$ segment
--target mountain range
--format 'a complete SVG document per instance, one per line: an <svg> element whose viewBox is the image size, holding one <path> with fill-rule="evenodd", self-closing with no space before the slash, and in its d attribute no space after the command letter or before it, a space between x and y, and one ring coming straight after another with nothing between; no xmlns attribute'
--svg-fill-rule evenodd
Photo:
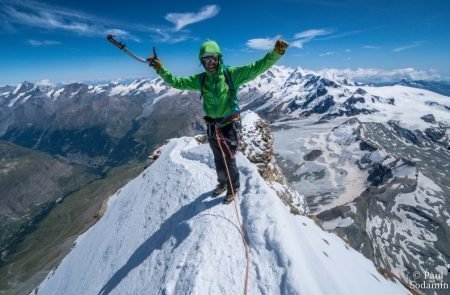
<svg viewBox="0 0 450 295"><path fill-rule="evenodd" d="M375 264L377 268L391 274L407 284L414 272L443 274L443 282L449 283L450 253L447 246L450 235L449 184L450 142L448 132L450 124L450 98L442 94L445 87L438 83L402 81L394 85L376 86L318 74L299 68L275 67L239 89L241 112L251 110L267 121L254 119L246 127L256 124L262 131L255 140L244 141L242 152L256 167L264 182L279 181L261 199L275 194L295 218L311 217L324 229L337 235ZM200 134L204 131L199 93L171 89L160 78L136 80L125 84L114 82L97 85L77 83L55 87L24 82L16 87L0 87L0 138L18 145L47 153L72 165L79 165L100 174L115 166L137 159L142 159L170 138ZM211 184L199 176L210 172L195 173L185 162L183 173L194 175L190 181L196 183L196 177L209 184L185 193L190 196L183 201L163 201L163 214L137 227L149 225L146 233L137 231L137 235L157 235L147 246L156 251L175 251L180 232L168 237L157 231L158 226L176 228L175 224L188 224L189 233L198 230L193 219L183 208L196 211L207 199L205 194ZM210 166L208 152L204 147L195 148L189 139L173 139L159 151L170 153L157 160L145 174L152 173L153 165L177 165L179 157L196 167ZM249 229L256 216L251 214L253 201L254 187L264 186L256 176L246 177L249 188L240 204L241 216ZM278 259L278 266L285 270L283 279L270 279L283 290L302 290L288 264ZM125 263L126 257L122 256L110 271L108 286L108 274L92 282L93 290L103 283L109 288L120 283L110 282L115 276L122 276L124 271L118 264L128 265L127 272L136 269ZM138 251L139 257L127 263L143 262L138 268L158 267L153 262L171 258L157 253L147 263L142 259L137 236L136 241L126 252ZM291 241L265 235L266 251L275 253ZM167 291L180 290L169 278L181 272L157 271L161 285L167 284ZM167 174L160 174L169 183L162 185L168 193L179 196L182 190L179 186L172 191L174 178ZM153 194L149 191L135 189L124 195L124 200ZM141 175L134 182L147 181L149 187L155 186L158 180ZM182 285L206 293L204 276L199 276L204 285ZM249 236L251 251L259 251L258 241ZM192 247L200 237L189 234L185 239L192 240L186 247ZM141 206L158 208L159 204L140 200ZM115 222L122 223L120 208L116 208ZM245 142L264 142L266 144L246 147ZM296 255L285 249L278 257ZM120 250L112 241L103 247ZM262 220L261 226L269 227L270 221ZM155 192L156 199L161 198L160 187ZM253 275L257 275L259 266L254 264ZM204 210L214 211L216 203L210 206ZM179 269L169 262L167 269ZM47 278L55 285L61 280ZM274 273L259 273L268 278ZM433 295L436 290L422 290ZM252 285L260 290L266 290L259 285ZM60 270L62 278L69 275ZM199 257L200 264L209 267ZM67 284L62 290L70 292ZM119 288L130 288L129 283ZM273 247L271 240L281 248ZM195 274L185 280L194 280ZM274 290L269 283L267 290Z"/></svg>

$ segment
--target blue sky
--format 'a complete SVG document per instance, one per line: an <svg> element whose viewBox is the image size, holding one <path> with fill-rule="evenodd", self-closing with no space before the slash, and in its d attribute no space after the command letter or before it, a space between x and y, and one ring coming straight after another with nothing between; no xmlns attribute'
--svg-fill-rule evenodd
<svg viewBox="0 0 450 295"><path fill-rule="evenodd" d="M314 70L329 69L358 80L396 80L404 77L416 79L450 79L450 1L416 0L402 1L349 0L333 1L329 0L191 1L180 0L172 1L66 1L47 0L36 2L25 0L1 0L0 5L0 84L14 84L25 80L35 82L48 79L52 82L66 82L78 80L105 79L154 76L153 70L131 59L105 40L107 33L114 33L130 50L143 57L150 55L152 46L156 46L161 60L173 72L180 75L190 75L202 70L197 57L199 47L203 41L210 39L217 41L222 49L226 63L230 65L242 65L258 59L271 49L277 37L288 41L291 45L279 64L292 67L298 66Z"/></svg>

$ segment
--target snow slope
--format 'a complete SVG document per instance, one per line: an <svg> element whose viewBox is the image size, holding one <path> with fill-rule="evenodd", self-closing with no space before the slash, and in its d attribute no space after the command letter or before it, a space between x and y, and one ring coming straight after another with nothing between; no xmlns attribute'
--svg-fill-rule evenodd
<svg viewBox="0 0 450 295"><path fill-rule="evenodd" d="M208 146L198 144L194 138L184 137L172 140L162 148L160 157L140 175L111 197L105 214L90 230L78 238L73 249L56 270L50 273L37 289L37 294L239 294L243 292L246 260L233 205L223 205L220 198L210 198L210 191L215 185L216 179L212 155ZM323 231L308 217L291 215L274 192L260 176L255 167L242 154L238 154L237 160L241 174L241 192L238 200L239 210L247 233L251 262L250 271L249 294L410 294L398 281L386 280L375 268L372 262L348 246L336 235Z"/></svg>

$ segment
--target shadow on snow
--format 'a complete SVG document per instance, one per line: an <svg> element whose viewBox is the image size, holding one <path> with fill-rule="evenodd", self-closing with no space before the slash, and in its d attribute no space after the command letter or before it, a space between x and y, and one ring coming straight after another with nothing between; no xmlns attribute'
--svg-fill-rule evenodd
<svg viewBox="0 0 450 295"><path fill-rule="evenodd" d="M98 294L103 295L109 294L131 271L137 267L149 257L154 250L159 249L172 237L176 239L176 243L173 249L177 248L189 235L191 230L187 222L200 213L212 207L221 203L221 198L216 198L212 200L204 202L212 193L208 192L201 195L191 203L185 205L167 219L156 232L151 235L143 244L139 246L129 259L126 264L119 269L108 281L102 288Z"/></svg>

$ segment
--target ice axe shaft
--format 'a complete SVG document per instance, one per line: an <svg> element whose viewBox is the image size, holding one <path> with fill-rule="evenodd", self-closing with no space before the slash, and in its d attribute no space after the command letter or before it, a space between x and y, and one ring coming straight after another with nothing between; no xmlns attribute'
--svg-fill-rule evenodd
<svg viewBox="0 0 450 295"><path fill-rule="evenodd" d="M139 57L134 54L126 48L126 45L114 39L115 36L111 34L109 34L106 39L123 51L128 55L134 59L142 63L148 64L151 66L153 66L153 61L150 61ZM154 60L157 60L156 48L153 46L153 56L155 57Z"/></svg>

